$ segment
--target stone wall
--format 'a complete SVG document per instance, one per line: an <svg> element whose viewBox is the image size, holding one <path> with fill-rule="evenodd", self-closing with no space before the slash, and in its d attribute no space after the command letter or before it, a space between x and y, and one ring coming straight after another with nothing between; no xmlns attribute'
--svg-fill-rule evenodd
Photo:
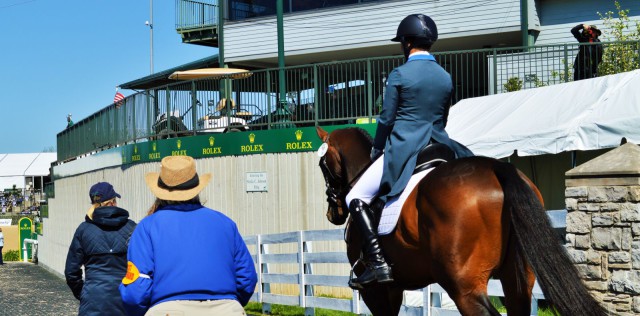
<svg viewBox="0 0 640 316"><path fill-rule="evenodd" d="M602 302L607 310L618 315L640 315L640 177L638 167L640 152L637 145L627 144L567 172L566 188L565 193L567 213L566 224L566 247L581 274L586 285L598 300Z"/></svg>
<svg viewBox="0 0 640 316"><path fill-rule="evenodd" d="M614 186L588 187L570 187L566 189L567 222L566 239L569 252L583 276L588 288L597 293L597 297L608 304L608 309L620 312L640 313L640 186L632 186L626 187Z"/></svg>

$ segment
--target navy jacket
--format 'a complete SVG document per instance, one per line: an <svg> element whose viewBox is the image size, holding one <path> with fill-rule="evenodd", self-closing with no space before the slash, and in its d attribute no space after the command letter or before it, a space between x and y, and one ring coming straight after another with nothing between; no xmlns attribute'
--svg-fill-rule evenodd
<svg viewBox="0 0 640 316"><path fill-rule="evenodd" d="M66 262L65 273L66 282L76 298L80 300L79 315L124 315L125 311L119 294L118 287L126 272L127 264L127 247L128 241L136 225L133 221L129 220L129 213L121 208L110 206L95 208L92 220L86 217L84 222L80 224L75 233L70 246ZM82 279L82 265L85 270L85 280Z"/></svg>
<svg viewBox="0 0 640 316"><path fill-rule="evenodd" d="M385 150L383 173L380 186L379 197L382 201L386 201L401 194L408 182L416 165L417 153L432 140L449 146L456 154L457 158L473 156L472 152L464 146L450 139L445 129L452 89L452 80L449 74L439 65L431 55L412 55L405 64L393 70L389 76L382 109L378 122L374 144L374 148Z"/></svg>
<svg viewBox="0 0 640 316"><path fill-rule="evenodd" d="M215 300L224 299L237 300L241 305L246 305L253 294L257 281L257 276L252 258L242 237L233 221L222 213L197 204L176 204L162 208L142 220L132 235L128 255L129 264L127 275L120 286L120 292L128 315L143 315L151 307L159 303L176 300Z"/></svg>

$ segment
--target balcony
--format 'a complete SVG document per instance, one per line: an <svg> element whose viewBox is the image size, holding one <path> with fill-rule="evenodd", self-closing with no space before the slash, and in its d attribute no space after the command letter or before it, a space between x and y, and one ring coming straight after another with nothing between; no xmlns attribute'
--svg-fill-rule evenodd
<svg viewBox="0 0 640 316"><path fill-rule="evenodd" d="M186 0L176 0L176 30L181 36L183 43L188 43L212 47L218 47L218 8L217 1L211 0L198 1Z"/></svg>

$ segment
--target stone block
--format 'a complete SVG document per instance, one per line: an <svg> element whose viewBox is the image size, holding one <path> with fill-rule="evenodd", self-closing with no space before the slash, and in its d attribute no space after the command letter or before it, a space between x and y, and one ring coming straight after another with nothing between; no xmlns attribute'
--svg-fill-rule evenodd
<svg viewBox="0 0 640 316"><path fill-rule="evenodd" d="M601 209L601 203L579 203L578 206L578 210L584 212L599 212Z"/></svg>
<svg viewBox="0 0 640 316"><path fill-rule="evenodd" d="M592 229L591 238L591 245L594 249L599 250L620 250L622 245L622 228L606 228L596 227Z"/></svg>
<svg viewBox="0 0 640 316"><path fill-rule="evenodd" d="M625 271L621 270L619 271L613 271L609 285L609 289L614 292L619 293L629 294L636 295L640 294L640 271Z"/></svg>
<svg viewBox="0 0 640 316"><path fill-rule="evenodd" d="M640 270L640 241L634 241L632 244L632 248L630 252L631 262L633 269L635 269Z"/></svg>
<svg viewBox="0 0 640 316"><path fill-rule="evenodd" d="M627 200L631 202L640 202L640 186L631 186L627 189L629 190L629 196L628 194Z"/></svg>
<svg viewBox="0 0 640 316"><path fill-rule="evenodd" d="M565 236L565 246L569 248L575 248L575 234L567 233Z"/></svg>
<svg viewBox="0 0 640 316"><path fill-rule="evenodd" d="M631 258L630 253L626 252L610 252L608 255L608 261L610 264L619 263L627 263L631 262ZM585 258L586 260L586 255Z"/></svg>
<svg viewBox="0 0 640 316"><path fill-rule="evenodd" d="M619 222L620 220L620 214L618 213L600 213L598 214L593 214L592 217L592 226L611 226Z"/></svg>
<svg viewBox="0 0 640 316"><path fill-rule="evenodd" d="M591 239L589 234L585 234L581 235L575 235L575 248L578 249L587 249L591 248Z"/></svg>
<svg viewBox="0 0 640 316"><path fill-rule="evenodd" d="M604 291L605 291L608 289L607 282L605 281L584 281L585 284L589 290Z"/></svg>
<svg viewBox="0 0 640 316"><path fill-rule="evenodd" d="M566 221L566 233L581 233L583 234L591 232L591 215L587 213L579 211L575 211L567 214Z"/></svg>
<svg viewBox="0 0 640 316"><path fill-rule="evenodd" d="M587 262L587 251L571 249L568 249L567 251L574 264L586 264Z"/></svg>
<svg viewBox="0 0 640 316"><path fill-rule="evenodd" d="M610 212L619 211L620 207L620 203L608 202L610 203L601 203L600 206L600 210L604 212Z"/></svg>
<svg viewBox="0 0 640 316"><path fill-rule="evenodd" d="M631 270L632 266L631 263L609 263L608 265L608 269L615 270Z"/></svg>
<svg viewBox="0 0 640 316"><path fill-rule="evenodd" d="M626 186L607 186L605 187L589 187L587 201L600 203L605 202L621 202L626 201L627 196L629 192Z"/></svg>
<svg viewBox="0 0 640 316"><path fill-rule="evenodd" d="M620 205L620 207L621 221L626 222L640 222L640 204L626 203Z"/></svg>
<svg viewBox="0 0 640 316"><path fill-rule="evenodd" d="M565 193L565 197L570 198L587 198L588 194L588 192L587 187L583 186L579 187L570 187L566 188Z"/></svg>
<svg viewBox="0 0 640 316"><path fill-rule="evenodd" d="M566 198L565 201L565 206L568 212L574 211L578 209L578 200L574 198Z"/></svg>
<svg viewBox="0 0 640 316"><path fill-rule="evenodd" d="M637 297L633 297L632 302L632 311L638 313L640 313L640 296L635 296Z"/></svg>
<svg viewBox="0 0 640 316"><path fill-rule="evenodd" d="M586 259L588 264L593 264L600 265L602 261L603 256L606 256L597 251L589 250L586 253Z"/></svg>
<svg viewBox="0 0 640 316"><path fill-rule="evenodd" d="M576 267L578 271L584 280L602 280L602 271L600 266L598 265L576 264Z"/></svg>
<svg viewBox="0 0 640 316"><path fill-rule="evenodd" d="M624 250L628 251L631 249L631 245L633 241L633 237L632 235L631 228L629 227L624 227L626 228L622 228L621 243L621 249Z"/></svg>
<svg viewBox="0 0 640 316"><path fill-rule="evenodd" d="M636 237L640 236L640 223L634 223L631 226L632 230L632 234L635 238Z"/></svg>

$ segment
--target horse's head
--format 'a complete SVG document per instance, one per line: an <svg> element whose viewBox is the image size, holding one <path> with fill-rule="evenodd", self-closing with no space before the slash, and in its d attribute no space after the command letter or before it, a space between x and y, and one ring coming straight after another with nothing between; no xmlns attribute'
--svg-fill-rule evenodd
<svg viewBox="0 0 640 316"><path fill-rule="evenodd" d="M364 131L357 129L348 129L336 130L330 134L319 126L316 129L318 137L324 142L318 152L320 159L319 165L325 180L327 199L329 205L327 213L327 217L330 222L336 225L342 225L346 220L348 216L348 211L345 200L346 196L357 177L359 177L361 173L369 162L369 153L371 146L370 136L364 134ZM356 130L359 133L349 133ZM360 136L365 136L363 142ZM348 156L344 153L348 151Z"/></svg>

